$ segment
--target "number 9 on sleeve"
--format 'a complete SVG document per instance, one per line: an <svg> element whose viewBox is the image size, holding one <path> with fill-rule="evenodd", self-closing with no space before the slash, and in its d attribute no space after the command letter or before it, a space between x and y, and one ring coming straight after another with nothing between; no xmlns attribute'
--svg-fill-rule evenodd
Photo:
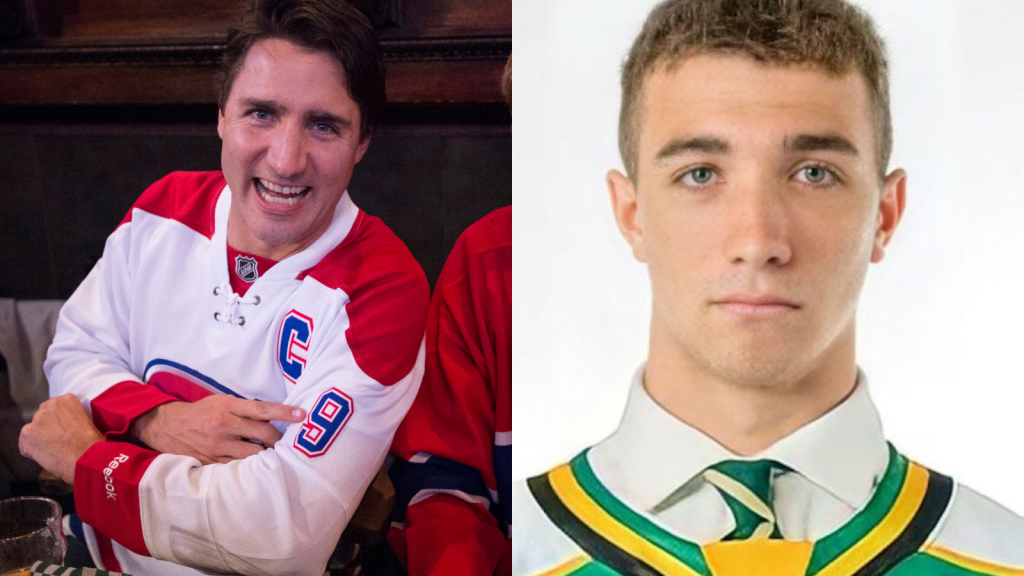
<svg viewBox="0 0 1024 576"><path fill-rule="evenodd" d="M295 439L294 446L297 450L310 457L322 456L329 448L352 414L354 407L352 399L347 395L335 388L331 388L320 395L313 407L309 412L307 419Z"/></svg>

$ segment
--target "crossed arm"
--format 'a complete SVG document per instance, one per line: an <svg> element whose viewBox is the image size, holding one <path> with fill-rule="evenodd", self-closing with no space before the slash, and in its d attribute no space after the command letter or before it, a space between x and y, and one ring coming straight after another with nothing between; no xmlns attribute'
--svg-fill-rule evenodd
<svg viewBox="0 0 1024 576"><path fill-rule="evenodd" d="M269 421L300 422L305 418L305 411L299 408L276 403L241 399L228 396L210 396L193 403L171 402L158 406L138 418L131 427L130 435L157 452L194 457L203 464L224 463L253 455L266 448L272 448L282 435ZM65 394L43 402L30 424L23 428L19 441L20 452L70 484L74 483L75 463L93 444L104 441L104 436L96 427L75 395Z"/></svg>

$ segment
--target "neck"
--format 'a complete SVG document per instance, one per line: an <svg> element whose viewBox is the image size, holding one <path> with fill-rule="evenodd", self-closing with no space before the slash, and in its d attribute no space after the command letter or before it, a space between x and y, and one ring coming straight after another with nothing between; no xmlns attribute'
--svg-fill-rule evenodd
<svg viewBox="0 0 1024 576"><path fill-rule="evenodd" d="M772 381L738 382L723 378L702 367L677 346L659 346L657 337L653 334L649 358L644 377L644 386L655 401L677 418L699 430L736 455L747 457L760 454L778 441L830 411L852 393L856 384L856 374L854 327L852 323L811 367L796 374L783 374Z"/></svg>
<svg viewBox="0 0 1024 576"><path fill-rule="evenodd" d="M238 251L252 254L279 262L294 254L301 252L313 244L329 228L331 220L311 231L296 243L286 244L271 244L260 240L250 229L242 216L232 204L228 221L227 238L227 243Z"/></svg>

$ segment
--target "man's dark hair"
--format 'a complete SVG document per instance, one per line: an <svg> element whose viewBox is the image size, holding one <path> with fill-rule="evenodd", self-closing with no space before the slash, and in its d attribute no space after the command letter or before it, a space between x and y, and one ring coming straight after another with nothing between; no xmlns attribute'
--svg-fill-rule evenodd
<svg viewBox="0 0 1024 576"><path fill-rule="evenodd" d="M258 41L273 38L286 40L311 51L328 54L344 68L346 87L359 108L361 119L360 134L362 139L369 137L379 121L386 103L385 82L385 69L376 35L368 19L345 0L254 0L253 5L228 32L227 45L223 54L219 99L220 111L224 110L234 81L241 70L249 49Z"/></svg>

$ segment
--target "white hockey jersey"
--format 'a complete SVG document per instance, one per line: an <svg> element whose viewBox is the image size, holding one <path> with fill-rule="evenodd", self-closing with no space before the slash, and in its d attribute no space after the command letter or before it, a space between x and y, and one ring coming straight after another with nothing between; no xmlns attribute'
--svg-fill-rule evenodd
<svg viewBox="0 0 1024 576"><path fill-rule="evenodd" d="M226 235L231 193L220 172L172 174L148 188L107 242L102 258L64 307L45 368L53 396L70 392L79 397L108 441L93 445L76 466L75 501L91 553L103 568L145 575L212 573L269 574L321 574L342 531L384 459L395 431L416 395L423 372L423 334L429 291L423 272L399 239L381 221L358 210L346 193L339 202L329 229L312 246L272 266L241 298L229 288ZM274 448L232 463L203 466L193 458L156 452L122 441L133 419L162 403L173 400L195 401L213 393L298 405L309 412L303 424L274 423L284 435Z"/></svg>

